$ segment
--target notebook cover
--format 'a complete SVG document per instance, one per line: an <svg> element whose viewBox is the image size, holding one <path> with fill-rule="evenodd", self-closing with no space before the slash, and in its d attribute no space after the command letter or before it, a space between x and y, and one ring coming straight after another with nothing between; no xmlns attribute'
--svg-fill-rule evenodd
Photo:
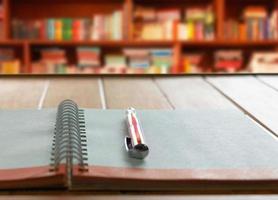
<svg viewBox="0 0 278 200"><path fill-rule="evenodd" d="M48 110L15 110L11 111L5 110L1 110L0 115L0 125L1 129L0 134L0 145L1 149L0 154L0 189L23 188L45 188L64 187L66 182L65 179L66 169L65 165L61 165L58 171L52 172L50 170L50 162L52 142L54 131L57 109L50 109Z"/></svg>
<svg viewBox="0 0 278 200"><path fill-rule="evenodd" d="M274 190L278 188L278 145L276 139L253 122L244 114L234 110L199 110L201 109L167 111L143 110L137 111L144 131L146 142L151 150L148 157L143 160L134 159L129 157L124 147L124 138L127 134L124 110L103 110L85 109L89 171L80 173L74 166L72 180L74 189L121 190L218 190L233 189L238 190L247 189Z"/></svg>

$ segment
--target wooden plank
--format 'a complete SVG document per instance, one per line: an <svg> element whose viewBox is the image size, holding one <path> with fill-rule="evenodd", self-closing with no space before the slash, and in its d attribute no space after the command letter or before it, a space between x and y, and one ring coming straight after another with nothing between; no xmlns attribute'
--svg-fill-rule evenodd
<svg viewBox="0 0 278 200"><path fill-rule="evenodd" d="M54 78L50 79L49 87L43 105L44 108L49 107L56 107L62 100L69 99L74 100L80 107L95 108L99 108L101 107L101 103L99 93L99 89L97 79L93 78L80 78L74 77L76 78L71 78L67 77L69 78Z"/></svg>
<svg viewBox="0 0 278 200"><path fill-rule="evenodd" d="M9 109L30 108L37 109L38 104L45 84L45 80L40 79L24 78L25 79L17 78L3 78L1 79L0 80L0 109Z"/></svg>
<svg viewBox="0 0 278 200"><path fill-rule="evenodd" d="M171 107L167 100L160 91L151 78L142 78L132 77L130 78L104 78L104 86L105 94L107 102L107 107L110 108L121 109L125 109L131 106L140 109L171 109Z"/></svg>
<svg viewBox="0 0 278 200"><path fill-rule="evenodd" d="M263 76L258 76L257 78L264 83L269 86L277 90L278 92L278 77L277 75L265 76L261 75Z"/></svg>
<svg viewBox="0 0 278 200"><path fill-rule="evenodd" d="M178 109L195 108L209 108L230 109L236 109L236 107L222 95L201 78L199 77L175 77L173 78L167 77L165 78L155 78L156 82L173 106Z"/></svg>
<svg viewBox="0 0 278 200"><path fill-rule="evenodd" d="M277 121L278 117L278 92L271 88L255 78L250 76L241 76L237 77L234 76L230 77L208 77L207 80L217 88L224 94L233 101L239 106L255 120L266 128L273 133L278 134L278 125Z"/></svg>
<svg viewBox="0 0 278 200"><path fill-rule="evenodd" d="M14 199L23 200L33 200L37 199L46 200L55 200L59 198L70 200L72 199L89 200L140 200L144 199L153 200L205 200L276 200L278 197L278 195L183 195L179 194L173 195L138 195L109 195L91 194L93 195L85 194L78 195L76 194L60 194L58 195L42 195L38 196L38 195L31 196L31 195L9 196L0 196L0 199L10 200Z"/></svg>

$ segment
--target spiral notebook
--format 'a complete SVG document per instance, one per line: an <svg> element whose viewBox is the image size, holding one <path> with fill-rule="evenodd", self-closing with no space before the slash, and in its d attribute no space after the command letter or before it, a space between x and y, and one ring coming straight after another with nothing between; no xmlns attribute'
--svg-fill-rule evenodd
<svg viewBox="0 0 278 200"><path fill-rule="evenodd" d="M65 100L55 109L31 110L1 110L0 115L0 189L55 188L62 188L72 190L130 190L137 191L141 190L158 191L173 190L192 191L255 190L278 190L278 141L271 135L258 126L242 113L232 110L189 109L185 110L137 110L150 152L144 160L132 159L125 150L124 139L128 132L125 121L125 110L80 109L77 104L69 100Z"/></svg>

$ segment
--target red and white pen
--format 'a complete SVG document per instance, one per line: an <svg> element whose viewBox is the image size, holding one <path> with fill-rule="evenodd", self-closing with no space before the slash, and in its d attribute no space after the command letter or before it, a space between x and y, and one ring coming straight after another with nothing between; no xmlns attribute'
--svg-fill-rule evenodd
<svg viewBox="0 0 278 200"><path fill-rule="evenodd" d="M136 112L134 108L128 108L126 112L126 120L129 133L129 136L125 137L125 145L126 149L132 158L143 159L148 155L149 151L149 149L145 142L143 131L138 118L136 114Z"/></svg>

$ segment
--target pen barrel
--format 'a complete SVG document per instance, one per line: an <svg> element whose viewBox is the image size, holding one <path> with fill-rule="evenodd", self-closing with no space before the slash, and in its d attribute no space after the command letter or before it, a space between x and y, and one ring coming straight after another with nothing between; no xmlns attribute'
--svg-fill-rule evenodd
<svg viewBox="0 0 278 200"><path fill-rule="evenodd" d="M142 132L142 128L135 112L134 109L128 109L127 114L127 121L128 129L131 140L133 146L135 146L139 144L145 144L143 130Z"/></svg>

